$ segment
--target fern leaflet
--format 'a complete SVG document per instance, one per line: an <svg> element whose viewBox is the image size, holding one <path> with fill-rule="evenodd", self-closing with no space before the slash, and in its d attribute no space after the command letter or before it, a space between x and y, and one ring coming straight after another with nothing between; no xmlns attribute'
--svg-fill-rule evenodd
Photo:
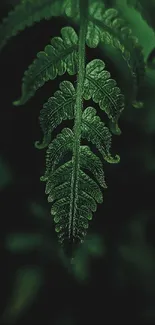
<svg viewBox="0 0 155 325"><path fill-rule="evenodd" d="M44 83L51 79L53 80L59 75L63 75L67 71L70 75L74 75L77 70L77 48L78 38L73 28L69 27L65 27L61 29L62 38L58 37L55 37L51 40L51 44L46 46L45 49L37 54L37 57L32 64L25 73L23 79L22 92L22 96L19 100L14 102L14 105L22 105L26 103L35 93L38 89L44 85Z"/></svg>
<svg viewBox="0 0 155 325"><path fill-rule="evenodd" d="M116 86L116 81L110 78L110 74L108 71L104 70L105 66L104 62L102 60L96 59L87 64L86 69L86 76L84 86L84 99L89 100L91 97L95 103L99 103L100 108L106 112L108 116L116 124L121 113L124 108L124 97L121 93L120 89Z"/></svg>
<svg viewBox="0 0 155 325"><path fill-rule="evenodd" d="M41 149L45 147L50 143L52 131L64 120L68 119L72 119L74 118L74 114L75 96L76 96L75 89L70 81L64 81L60 83L60 90L56 91L54 95L54 97L49 98L48 102L44 104L43 108L40 113L40 123L44 136L43 142L44 143L40 144L36 141L35 146L39 149Z"/></svg>
<svg viewBox="0 0 155 325"><path fill-rule="evenodd" d="M96 145L97 148L100 152L103 157L107 162L114 163L119 162L119 156L116 156L115 159L111 156L109 151L111 146L111 135L107 127L106 128L103 122L102 123L99 116L96 116L96 110L92 107L87 107L83 113L82 120L82 138L86 138L89 141Z"/></svg>

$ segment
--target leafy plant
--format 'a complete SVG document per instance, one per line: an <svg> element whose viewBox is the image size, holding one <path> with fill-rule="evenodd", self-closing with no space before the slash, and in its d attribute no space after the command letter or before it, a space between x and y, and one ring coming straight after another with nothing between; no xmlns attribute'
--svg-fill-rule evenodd
<svg viewBox="0 0 155 325"><path fill-rule="evenodd" d="M145 76L146 59L143 54L143 48L139 43L137 37L132 34L132 30L116 8L106 8L102 0L22 0L8 15L3 21L0 28L0 48L2 48L10 38L26 28L43 19L51 19L52 17L63 16L77 27L78 34L72 26L62 27L60 36L55 36L45 48L44 50L38 53L37 57L24 74L20 99L13 102L17 106L23 105L33 97L38 89L42 87L45 83L67 73L71 76L75 76L75 83L65 80L60 82L59 89L48 99L40 113L40 124L43 134L43 141L35 143L36 148L43 149L47 147L46 156L46 170L40 181L46 181L45 192L48 196L48 201L52 203L51 213L56 224L55 230L58 234L59 242L64 245L69 244L71 254L73 248L84 240L88 226L88 221L92 219L92 214L97 210L97 203L102 203L103 199L101 188L107 188L104 176L103 161L110 163L118 163L120 158L111 154L112 133L120 134L118 123L119 118L125 106L130 105L141 107L142 103L137 100L137 91ZM111 75L102 59L96 58L87 63L86 46L93 49L99 46L102 50L111 48L119 54L127 69L132 81L132 88L130 94L130 98L126 99L125 95ZM73 128L65 127L53 140L53 130L65 120L73 120ZM110 131L107 125L106 116L104 122L97 112L96 108L86 103L91 100L91 105L98 105L99 109L105 113L110 121Z"/></svg>

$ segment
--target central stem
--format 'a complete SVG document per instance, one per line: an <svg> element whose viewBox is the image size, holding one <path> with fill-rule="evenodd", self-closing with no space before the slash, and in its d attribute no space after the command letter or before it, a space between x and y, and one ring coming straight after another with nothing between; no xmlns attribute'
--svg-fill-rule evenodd
<svg viewBox="0 0 155 325"><path fill-rule="evenodd" d="M85 73L85 43L87 28L87 20L88 4L88 0L79 0L80 18L80 30L79 34L78 57L78 68L77 81L76 96L75 111L74 134L73 157L72 159L73 163L71 183L71 198L70 202L69 225L69 237L74 239L76 234L75 232L76 228L77 207L78 193L79 172L80 168L80 152L81 130L82 117L83 105L83 93Z"/></svg>

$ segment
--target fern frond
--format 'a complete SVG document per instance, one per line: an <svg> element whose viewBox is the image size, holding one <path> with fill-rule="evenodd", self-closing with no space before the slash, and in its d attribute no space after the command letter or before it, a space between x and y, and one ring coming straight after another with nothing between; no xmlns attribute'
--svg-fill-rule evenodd
<svg viewBox="0 0 155 325"><path fill-rule="evenodd" d="M117 154L115 158L112 157L110 153L111 143L111 133L110 133L108 128L106 127L105 126L103 122L101 122L100 117L96 115L96 110L92 107L87 107L84 111L82 117L82 137L87 139L89 141L96 145L97 148L103 157L106 161L111 163L115 163L119 162L120 158Z"/></svg>
<svg viewBox="0 0 155 325"><path fill-rule="evenodd" d="M32 64L25 73L23 78L22 91L22 95L19 100L14 102L14 105L22 105L26 103L35 93L38 89L44 85L49 79L54 80L57 76L57 75L61 76L67 71L70 75L74 75L77 70L77 51L78 37L76 33L72 27L63 27L61 31L62 38L58 37L54 37L51 41L51 44L46 46L45 49L37 54L37 57Z"/></svg>
<svg viewBox="0 0 155 325"><path fill-rule="evenodd" d="M92 213L96 211L97 207L97 203L102 203L103 199L103 195L100 186L106 188L102 163L100 159L92 152L88 146L80 146L80 156L78 178L78 183L76 203L74 214L74 218L71 214L70 207L72 200L73 191L72 186L73 158L74 132L70 129L64 128L60 134L52 141L48 147L46 157L46 168L45 175L41 177L41 181L46 181L46 187L45 192L48 196L48 202L52 202L51 214L54 216L54 220L56 224L56 229L60 243L64 243L64 240L71 241L73 245L76 241L83 241L83 238L86 234L86 230L88 227L88 220L92 220ZM100 119L96 114L96 109L89 107L84 110L82 117L82 137L95 144L105 160L111 163L116 163L119 161L119 157L112 158L110 153L111 141L111 135L108 129ZM67 162L63 163L62 157L66 156ZM92 176L90 176L85 172L88 170ZM72 159L69 158L72 154Z"/></svg>
<svg viewBox="0 0 155 325"><path fill-rule="evenodd" d="M50 97L48 101L48 102L43 105L43 109L40 112L40 118L39 116L40 123L44 136L44 138L42 144L39 144L37 141L35 144L36 148L41 149L47 147L51 140L51 135L53 131L62 121L63 120L69 119L73 119L74 117L74 112L75 98L76 94L75 89L71 82L67 81L63 81L62 83L61 81L59 88L61 89L54 93L54 97Z"/></svg>
<svg viewBox="0 0 155 325"><path fill-rule="evenodd" d="M21 1L21 3L16 6L13 10L9 12L8 16L4 18L0 26L0 50L4 47L7 42L12 36L16 36L18 33L26 28L31 26L35 23L40 21L44 19L48 19L52 17L53 16L61 16L64 12L63 0L43 0L45 1L37 0L24 0L26 1Z"/></svg>
<svg viewBox="0 0 155 325"><path fill-rule="evenodd" d="M112 121L113 122L117 124L119 116L124 108L124 97L121 93L120 89L116 86L116 81L112 79L109 72L105 70L105 64L102 60L98 59L95 59L88 63L86 67L86 75L84 85L84 99L89 100L91 97L95 103L99 103L100 108L105 111L108 116Z"/></svg>
<svg viewBox="0 0 155 325"><path fill-rule="evenodd" d="M84 86L84 99L88 99L93 98L94 102L99 103L101 109L105 111L112 120L112 121L116 123L117 133L118 129L117 121L124 107L124 96L120 93L120 89L116 85L116 81L110 78L110 73L104 70L105 66L104 62L96 59L87 64L86 71L85 81ZM43 108L40 113L40 123L44 136L43 141L41 144L37 141L35 144L36 148L41 149L45 148L50 143L52 131L64 120L74 118L74 109L76 94L75 89L71 82L67 81L60 82L60 90L56 91L53 97L49 98L48 102L43 105Z"/></svg>
<svg viewBox="0 0 155 325"><path fill-rule="evenodd" d="M69 215L71 198L72 195L71 182L73 164L72 160L56 168L60 162L63 155L69 151L73 151L73 132L69 129L65 128L52 142L49 146L47 150L46 163L46 169L45 176L41 178L43 180L47 182L46 187L46 194L48 194L48 202L54 202L51 211L52 215L54 215L54 220L56 223L56 230L59 234L59 239L61 243L66 239L71 239L74 232L74 239L83 237L81 236L85 234L85 229L88 228L88 223L87 219L92 219L92 212L96 210L97 207L96 202L102 202L102 193L97 183L93 180L81 170L79 174L79 187L78 192L79 194L77 203L76 222L74 225L74 230L73 227L72 220ZM97 201L92 197L93 194ZM84 156L81 156L82 161Z"/></svg>

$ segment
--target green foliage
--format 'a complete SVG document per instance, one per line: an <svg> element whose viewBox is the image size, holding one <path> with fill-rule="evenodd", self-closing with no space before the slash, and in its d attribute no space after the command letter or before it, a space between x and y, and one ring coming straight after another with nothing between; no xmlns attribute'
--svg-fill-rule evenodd
<svg viewBox="0 0 155 325"><path fill-rule="evenodd" d="M36 90L43 86L45 82L49 80L53 80L58 76L64 75L66 71L71 75L75 75L77 68L77 48L78 38L73 28L69 27L66 27L61 29L62 38L56 37L51 40L51 45L47 45L43 51L37 54L37 58L25 73L23 80L22 91L22 96L20 100L14 102L15 105L22 105L26 103L28 99L29 99L35 94Z"/></svg>
<svg viewBox="0 0 155 325"><path fill-rule="evenodd" d="M103 48L107 45L118 51L123 59L127 65L131 74L133 82L133 94L134 92L133 99L136 94L139 84L142 80L144 75L145 69L144 61L142 51L142 47L140 46L138 38L133 34L132 29L128 25L127 21L123 19L123 13L121 16L117 9L109 8L101 15L96 17L96 15L92 15L90 18L94 26L95 25L99 35L100 43Z"/></svg>
<svg viewBox="0 0 155 325"><path fill-rule="evenodd" d="M3 21L0 30L1 49L8 39L38 21L62 15L64 19L62 24L70 27L63 27L49 43L37 56L24 74L21 94L21 98L13 104L20 105L29 102L39 89L44 93L41 89L48 80L51 90L46 89L38 108L41 108L39 120L44 140L35 142L35 148L46 149L46 166L41 181L45 182L36 188L32 186L35 161L32 170L29 162L31 173L23 167L20 160L21 172L16 170L12 173L10 166L11 155L6 159L0 158L0 187L3 207L2 220L6 221L6 229L12 227L11 234L5 234L5 224L2 228L2 246L5 235L5 253L8 267L8 256L12 258L8 271L5 275L7 282L12 281L13 285L6 289L6 279L2 279L6 295L3 295L2 310L8 298L8 303L1 317L2 323L17 323L22 317L21 322L61 324L81 324L81 316L78 312L76 299L72 299L74 293L80 291L81 299L77 302L82 315L82 323L104 322L126 324L130 322L141 323L154 323L155 319L154 304L155 300L154 221L154 194L150 184L154 185L155 160L154 143L155 121L154 106L155 96L154 92L155 74L153 52L148 67L148 58L154 46L153 15L154 1L132 0L89 0L87 24L83 25L84 18L79 7L79 0L23 0ZM116 139L116 149L112 150L112 133L119 135L122 129L122 139ZM45 199L41 193L43 184L51 207L52 219ZM88 292L93 292L96 287L96 292L102 292L102 300L92 297ZM119 156L114 154L118 147L122 162L117 167L106 164L119 162ZM13 164L16 158L16 169L21 157L21 152L15 157L13 150ZM86 14L88 1L81 0ZM48 285L40 295L44 280ZM50 302L56 293L58 297L51 306ZM104 312L97 307L104 301ZM55 28L56 20L51 19L51 27ZM111 191L107 193L102 192L107 188L108 182ZM49 298L44 305L45 290ZM93 216L97 210L99 216L97 221ZM57 243L57 235L63 247L65 251ZM8 138L13 130L7 127ZM36 153L38 162L38 155L44 155L44 151ZM14 278L12 267L17 270ZM15 215L12 219L12 212L15 208ZM91 235L92 228L97 234ZM133 109L144 106L142 110ZM68 298L65 302L67 287ZM37 138L33 130L33 139ZM8 60L13 61L11 54Z"/></svg>
<svg viewBox="0 0 155 325"><path fill-rule="evenodd" d="M105 254L106 250L103 241L99 236L95 235L89 235L86 239L82 246L82 250L81 247L76 250L75 256L72 260L72 270L74 274L78 281L86 281L89 279L90 275L89 268L90 270L90 263L92 258L97 258L101 257Z"/></svg>
<svg viewBox="0 0 155 325"><path fill-rule="evenodd" d="M43 105L43 108L40 113L40 124L44 134L44 139L42 144L40 145L37 141L35 145L38 148L42 148L50 143L52 131L64 120L71 119L75 118L74 117L75 95L76 97L75 89L71 82L67 81L64 81L60 83L60 90L59 90L55 92L54 97L50 97L48 101L48 102Z"/></svg>
<svg viewBox="0 0 155 325"><path fill-rule="evenodd" d="M46 194L48 194L48 202L54 202L51 212L54 216L54 221L57 223L56 230L59 234L61 243L65 238L70 237L73 231L74 236L81 239L85 233L84 230L88 228L88 220L92 220L92 212L96 211L97 207L94 198L98 203L102 203L102 194L97 184L86 174L81 169L81 167L87 168L93 175L94 171L95 160L92 159L89 166L89 155L87 161L87 165L84 163L88 153L85 149L85 155L80 155L79 176L79 185L77 201L77 207L75 220L72 226L72 217L70 214L70 204L73 194L71 184L71 178L73 167L72 161L68 161L63 165L56 168L59 163L61 158L69 151L73 151L74 135L71 129L65 128L51 143L47 149L46 164L46 169L45 176L40 179L47 181L46 190ZM117 155L115 159L110 155L111 135L108 129L100 119L96 114L96 109L89 107L84 110L82 117L81 136L96 145L97 148L105 160L112 163L115 163L119 161L119 157ZM98 160L96 159L97 164L96 169L98 168ZM49 116L53 112L47 112ZM101 184L104 188L105 183ZM49 124L49 130L52 128ZM81 145L81 150L84 148ZM99 180L99 173L98 178Z"/></svg>
<svg viewBox="0 0 155 325"><path fill-rule="evenodd" d="M42 285L42 273L40 269L38 267L32 266L33 267L28 267L19 269L16 274L15 276L13 289L12 294L10 297L10 301L3 315L3 321L8 323L12 323L16 322L23 312L32 304L38 293Z"/></svg>
<svg viewBox="0 0 155 325"><path fill-rule="evenodd" d="M75 24L79 30L78 36L73 27L62 27L61 32L61 37L54 37L44 50L38 53L37 57L24 74L22 86L21 97L14 105L23 105L35 95L36 91L48 81L53 80L67 72L71 77L76 76L76 84L66 80L61 82L58 90L48 99L40 113L40 123L43 134L43 143L36 142L35 146L40 149L47 147L46 160L46 172L40 179L46 182L46 194L48 194L48 201L52 203L51 213L54 218L59 239L61 243L68 241L73 244L77 241L82 243L88 227L88 220L92 220L92 213L96 211L98 203L103 201L101 187L106 188L101 158L110 163L119 163L119 158L118 154L114 159L110 153L112 136L106 124L97 114L96 109L91 106L84 108L85 101L90 100L99 105L100 110L105 112L110 121L111 129L116 135L121 133L117 123L126 104L125 97L116 81L105 68L106 64L100 59L94 59L86 64L86 45L92 49L100 46L103 50L107 46L118 52L130 72L133 85L130 102L134 107L141 107L142 103L137 101L137 90L143 79L145 74L146 56L139 32L134 35L134 19L128 23L128 17L131 16L130 7L125 13L120 13L119 1L116 1L116 8L105 8L103 1L88 0L84 2L80 0L53 0L39 0L35 1L27 0L22 2L3 20L0 30L1 49L10 37L41 19L48 19L54 16L62 16ZM63 122L68 120L73 120L75 126L62 128L61 132L53 139L53 130ZM134 8L135 15L141 24L146 24ZM95 145L98 153L92 153ZM89 146L83 144L84 141L88 142Z"/></svg>
<svg viewBox="0 0 155 325"><path fill-rule="evenodd" d="M145 63L147 59L149 54L152 50L154 47L155 34L153 29L148 25L145 19L141 16L141 12L138 11L134 8L127 5L126 1L122 2L124 1L117 0L116 2L119 10L121 14L126 21L137 38L143 52L144 59ZM152 2L150 1L145 4Z"/></svg>
<svg viewBox="0 0 155 325"><path fill-rule="evenodd" d="M108 128L104 126L104 123L100 121L100 117L96 116L96 111L95 109L91 107L87 107L83 113L82 120L82 138L86 138L87 140L92 142L92 144L95 144L97 148L103 157L107 162L114 163L119 162L119 156L114 157L113 159L109 151L110 150L111 142L111 134L108 129Z"/></svg>
<svg viewBox="0 0 155 325"><path fill-rule="evenodd" d="M12 252L14 253L26 251L25 252L32 250L35 250L39 248L41 246L42 242L42 236L39 234L15 234L15 233L13 234L8 236L6 240L6 248Z"/></svg>
<svg viewBox="0 0 155 325"><path fill-rule="evenodd" d="M88 100L92 98L94 102L99 104L100 108L106 112L108 116L112 121L117 123L117 121L121 113L124 108L124 97L121 93L120 89L116 86L116 81L110 78L110 74L109 72L104 70L106 64L102 61L97 59L92 61L86 66L86 76L84 86L84 99Z"/></svg>
<svg viewBox="0 0 155 325"><path fill-rule="evenodd" d="M75 223L72 226L72 219L70 215L69 216L70 210L69 209L72 195L71 180L72 170L73 166L72 161L68 161L64 164L56 168L56 166L59 162L61 156L65 154L68 150L73 151L73 140L74 136L71 130L66 128L62 130L61 134L56 137L49 146L47 152L46 165L46 169L45 176L40 179L47 181L46 190L46 194L48 194L48 201L50 202L54 201L53 206L51 212L54 216L54 220L56 223L56 230L59 234L59 237L61 242L66 238L71 237L71 232L73 232L75 238L81 238L85 233L85 231L88 227L88 223L87 219L90 220L92 219L92 212L95 212L97 208L96 202L101 203L102 201L102 193L99 187L96 182L91 179L85 172L80 169L83 166L91 171L91 168L92 164L86 166L85 161L85 155L84 155L80 155L80 160L81 166L79 166L79 185L77 202L77 206ZM94 174L94 169L98 170L98 166L100 161L96 159L96 165L92 170ZM88 157L87 162L89 162L89 151L85 149L85 154L88 152ZM101 179L100 173L97 173L99 179ZM95 160L91 162L93 162L95 166ZM101 185L104 186L104 183Z"/></svg>
<svg viewBox="0 0 155 325"><path fill-rule="evenodd" d="M1 25L0 30L0 49L2 49L5 45L8 40L9 39L17 34L21 31L37 22L41 21L43 19L48 19L52 17L53 16L60 16L63 10L63 6L60 6L61 0L53 0L55 1L47 0L22 0L21 3L16 6L13 10L9 12L8 17L4 18Z"/></svg>

